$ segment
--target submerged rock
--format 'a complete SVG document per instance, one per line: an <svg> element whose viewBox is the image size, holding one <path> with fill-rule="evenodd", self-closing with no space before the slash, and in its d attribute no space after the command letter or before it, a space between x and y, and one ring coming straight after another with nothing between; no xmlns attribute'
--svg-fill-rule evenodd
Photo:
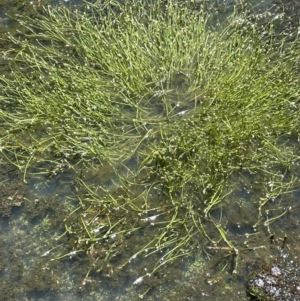
<svg viewBox="0 0 300 301"><path fill-rule="evenodd" d="M299 258L297 257L292 259L286 254L282 253L278 262L272 264L270 268L254 274L250 277L248 284L249 293L256 298L261 301L285 301L289 300L294 301L300 301L300 271Z"/></svg>

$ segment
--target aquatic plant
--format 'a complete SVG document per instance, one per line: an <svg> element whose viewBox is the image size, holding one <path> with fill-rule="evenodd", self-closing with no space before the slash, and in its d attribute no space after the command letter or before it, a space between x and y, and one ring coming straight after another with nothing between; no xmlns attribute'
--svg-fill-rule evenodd
<svg viewBox="0 0 300 301"><path fill-rule="evenodd" d="M169 0L150 3L139 1L121 3L108 0L94 4L84 13L63 8L47 8L39 19L25 19L24 24L28 32L24 38L9 36L15 47L11 62L11 72L0 78L0 91L1 151L3 156L23 170L25 180L32 166L50 161L54 166L54 175L67 168L73 168L77 173L79 205L66 221L66 232L72 239L72 252L65 254L58 254L56 258L68 257L83 251L92 259L89 271L118 270L125 268L137 257L147 258L147 273L138 277L134 284L139 284L164 266L190 254L208 244L222 248L237 257L242 247L236 245L220 220L210 215L214 208L224 208L236 190L236 178L243 182L251 176L261 179L260 191L255 204L258 224L266 222L267 227L287 211L279 206L280 212L267 220L262 219L264 208L269 202L293 191L296 181L289 173L299 156L295 146L299 131L299 39L297 35L278 30L278 18L265 18L263 23L253 14L235 12L220 24L214 22L215 18L201 8L189 4Z"/></svg>

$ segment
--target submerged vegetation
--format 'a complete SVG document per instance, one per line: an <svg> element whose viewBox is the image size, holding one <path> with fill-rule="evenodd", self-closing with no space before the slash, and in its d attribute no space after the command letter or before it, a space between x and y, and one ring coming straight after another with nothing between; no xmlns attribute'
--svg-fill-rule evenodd
<svg viewBox="0 0 300 301"><path fill-rule="evenodd" d="M234 242L221 222L222 211L238 191L238 183L256 192L256 201L251 206L257 221L252 227L266 226L270 232L270 225L290 210L281 198L293 192L299 180L290 172L299 161L298 147L299 123L299 67L300 47L298 34L281 29L282 15L258 15L236 11L221 23L199 6L169 0L149 2L141 1L129 1L122 4L110 0L94 4L84 13L63 8L47 8L39 18L22 20L27 33L22 37L8 36L15 48L10 51L11 72L0 78L1 155L24 172L25 182L37 165L43 174L56 177L66 169L73 169L77 180L77 206L71 208L65 226L71 252L57 254L56 259L82 254L90 259L87 274L97 271L115 277L136 258L147 258L139 262L145 272L133 282L138 285L163 267L208 246L226 250L235 257L234 272L238 270L238 256L245 247ZM241 206L242 200L236 207L237 212ZM149 283L144 293L152 287Z"/></svg>

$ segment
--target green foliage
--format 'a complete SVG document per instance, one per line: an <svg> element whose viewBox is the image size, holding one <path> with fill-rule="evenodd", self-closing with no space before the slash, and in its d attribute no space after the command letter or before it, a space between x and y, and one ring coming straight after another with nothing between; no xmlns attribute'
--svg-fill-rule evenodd
<svg viewBox="0 0 300 301"><path fill-rule="evenodd" d="M234 245L227 236L220 223L210 216L211 209L220 206L235 191L234 178L243 176L244 171L259 175L264 178L260 201L256 205L259 215L268 200L293 191L295 179L287 176L292 164L298 159L296 149L287 142L299 134L299 36L287 37L283 31L279 34L271 20L262 26L255 22L255 15L234 13L220 24L213 25L213 17L203 10L169 0L146 3L142 1L130 1L123 4L107 2L93 5L91 11L83 13L62 8L47 8L46 15L37 20L27 19L25 25L29 32L25 40L9 37L15 45L15 56L12 60L11 73L0 78L0 96L1 146L3 155L26 172L29 167L48 160L59 166L63 157L70 165L84 162L88 169L78 181L78 195L80 206L66 223L66 232L75 237L74 250L86 251L95 260L90 269L103 270L111 260L121 269L137 256L150 257L148 273L153 273L166 264L188 255L205 240L216 243L222 240L230 251L237 255L239 247ZM214 241L207 232L208 225L213 225L218 238ZM103 177L112 178L113 185L104 186Z"/></svg>

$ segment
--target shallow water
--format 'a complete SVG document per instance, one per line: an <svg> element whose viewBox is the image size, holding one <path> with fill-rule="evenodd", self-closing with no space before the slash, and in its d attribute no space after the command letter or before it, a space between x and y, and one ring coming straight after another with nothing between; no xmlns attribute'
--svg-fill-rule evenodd
<svg viewBox="0 0 300 301"><path fill-rule="evenodd" d="M124 271L117 270L118 262L116 257L115 265L105 267L105 273L88 273L90 264L88 256L78 253L74 254L71 247L73 237L65 234L65 221L69 216L69 212L77 209L76 186L74 177L80 175L80 168L74 170L64 166L63 171L56 174L52 172L49 165L49 174L40 174L45 165L29 171L33 174L27 178L27 183L23 182L22 174L15 171L2 174L0 181L5 184L1 191L1 197L12 200L0 220L0 284L1 300L140 300L139 296L145 293L144 300L222 300L226 301L239 299L245 301L250 299L246 291L246 285L250 273L275 260L283 243L283 237L288 236L284 248L292 259L299 253L299 247L297 243L299 230L299 192L270 201L263 209L261 218L264 222L257 224L259 213L254 205L261 195L260 176L244 172L238 173L232 177L232 182L237 184L240 189L232 198L226 200L223 206L212 211L212 216L227 232L228 237L239 247L239 255L233 254L224 244L210 245L203 236L203 241L196 242L191 256L177 262L151 277L147 276L147 265L138 259L132 261ZM2 32L17 24L3 17L3 5L0 9ZM102 184L111 187L110 171L104 168L100 173L104 179ZM24 12L24 7L16 3L15 7L11 4L6 6L5 10ZM299 162L295 162L289 174L299 177ZM208 233L217 239L215 226L205 225ZM155 229L155 222L153 228L147 227L137 235L146 235ZM260 10L272 5L272 1L261 2ZM85 175L93 181L94 174ZM224 1L220 4L226 7L228 2ZM294 14L294 10L289 6L290 11ZM4 167L12 171L12 167ZM274 239L269 239L274 233ZM284 213L282 217L276 218Z"/></svg>
<svg viewBox="0 0 300 301"><path fill-rule="evenodd" d="M6 174L2 175L1 181L10 181L12 190L7 190L5 197L15 194L16 190L23 195L22 204L13 204L11 216L0 218L1 262L0 283L3 300L138 300L140 295L147 291L144 300L234 300L238 294L240 300L251 300L246 291L246 285L250 274L277 261L280 256L284 237L288 237L284 246L284 252L298 264L299 244L299 192L267 203L262 213L262 218L265 222L254 227L258 219L258 213L255 206L255 200L260 196L258 180L260 175L250 175L247 171L237 175L231 180L238 182L240 189L234 196L224 202L222 208L212 210L212 217L222 225L227 232L227 237L233 241L239 250L239 256L234 255L222 242L214 246L205 240L197 242L191 256L183 260L179 260L173 265L167 266L160 272L151 277L147 277L147 263L135 258L121 273L117 268L118 260L112 263L109 269L105 269L105 273L92 273L87 276L90 264L88 258L79 253L74 254L70 246L71 236L64 235L64 222L67 218L71 208L76 208L74 172L67 169L59 178L51 178L47 175L27 177L28 184L22 184L22 175L16 171L13 178L20 181L8 179ZM212 239L217 234L212 224L205 226ZM266 221L281 214L287 210L286 214L269 224ZM147 231L154 231L155 224L150 229L144 230L136 235L147 235ZM299 161L290 173L299 174ZM271 240L271 234L275 234Z"/></svg>

